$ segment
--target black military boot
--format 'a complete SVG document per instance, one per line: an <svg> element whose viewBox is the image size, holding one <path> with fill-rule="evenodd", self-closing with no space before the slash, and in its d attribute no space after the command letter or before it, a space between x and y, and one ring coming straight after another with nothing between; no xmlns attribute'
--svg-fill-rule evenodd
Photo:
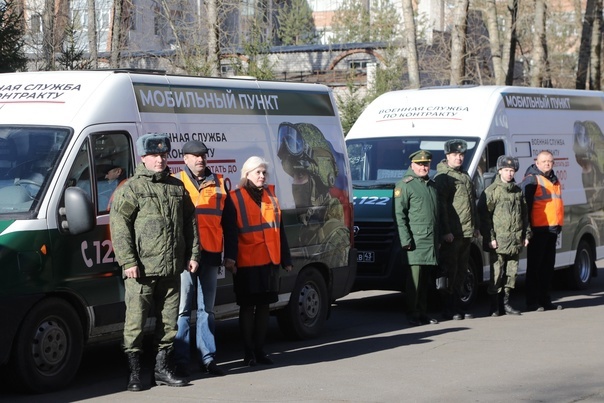
<svg viewBox="0 0 604 403"><path fill-rule="evenodd" d="M156 357L156 362L154 372L154 381L156 385L166 385L176 387L184 386L188 384L188 380L181 378L177 377L171 367L168 350L159 350Z"/></svg>
<svg viewBox="0 0 604 403"><path fill-rule="evenodd" d="M499 294L490 294L490 301L489 316L494 317L496 317L500 316L499 298Z"/></svg>
<svg viewBox="0 0 604 403"><path fill-rule="evenodd" d="M142 391L142 385L140 379L140 371L141 367L140 362L140 353L136 352L128 352L127 355L130 372L128 385L127 388L128 391Z"/></svg>
<svg viewBox="0 0 604 403"><path fill-rule="evenodd" d="M505 288L505 290L503 300L504 310L506 314L511 315L521 315L521 312L515 309L509 304L509 300L510 290L509 288Z"/></svg>

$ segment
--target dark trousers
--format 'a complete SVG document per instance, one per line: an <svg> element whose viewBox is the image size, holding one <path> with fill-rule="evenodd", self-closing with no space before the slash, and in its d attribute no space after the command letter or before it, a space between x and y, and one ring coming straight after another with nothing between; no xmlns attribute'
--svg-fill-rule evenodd
<svg viewBox="0 0 604 403"><path fill-rule="evenodd" d="M431 276L431 270L434 266L416 265L408 266L405 292L407 317L416 319L423 315L425 315L427 311L427 306L428 288L430 284Z"/></svg>
<svg viewBox="0 0 604 403"><path fill-rule="evenodd" d="M545 306L551 304L550 291L555 262L557 234L549 232L534 232L527 249L526 293L526 302L527 306Z"/></svg>

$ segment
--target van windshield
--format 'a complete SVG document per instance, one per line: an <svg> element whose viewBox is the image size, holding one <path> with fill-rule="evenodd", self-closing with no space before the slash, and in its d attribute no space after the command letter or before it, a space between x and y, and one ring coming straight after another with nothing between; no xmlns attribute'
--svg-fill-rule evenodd
<svg viewBox="0 0 604 403"><path fill-rule="evenodd" d="M69 129L61 128L14 126L0 125L0 214L10 214L30 212L34 211L38 205L46 188L57 161L65 146L69 133Z"/></svg>
<svg viewBox="0 0 604 403"><path fill-rule="evenodd" d="M432 153L432 160L430 172L430 176L435 177L437 164L445 158L444 149L444 143L452 137L390 137L386 138L376 138L346 140L351 170L351 174L354 187L392 187L401 178L410 166L410 155L420 149L427 150ZM464 169L468 168L478 145L478 139L474 138L460 137L468 143L468 147L464 161Z"/></svg>

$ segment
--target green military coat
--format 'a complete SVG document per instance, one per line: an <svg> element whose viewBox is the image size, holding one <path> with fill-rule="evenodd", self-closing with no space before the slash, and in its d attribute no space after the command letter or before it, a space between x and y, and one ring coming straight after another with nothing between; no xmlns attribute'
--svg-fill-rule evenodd
<svg viewBox="0 0 604 403"><path fill-rule="evenodd" d="M110 213L110 229L115 256L122 269L138 266L142 276L166 276L179 275L187 266L189 260L199 261L199 240L194 206L189 195L181 181L171 176L168 168L158 173L148 170L142 163L137 166L134 176L116 190Z"/></svg>
<svg viewBox="0 0 604 403"><path fill-rule="evenodd" d="M443 236L450 233L456 237L473 238L475 229L478 229L478 219L476 211L476 197L474 185L470 177L467 172L449 167L446 160L442 160L437 166L437 174L434 179L438 190L439 205L441 221L440 222L440 234Z"/></svg>
<svg viewBox="0 0 604 403"><path fill-rule="evenodd" d="M395 215L400 241L403 247L410 245L411 249L403 252L403 263L407 265L437 265L438 240L438 220L437 193L434 182L430 179L417 176L412 170L408 169L405 175L395 186L394 197Z"/></svg>

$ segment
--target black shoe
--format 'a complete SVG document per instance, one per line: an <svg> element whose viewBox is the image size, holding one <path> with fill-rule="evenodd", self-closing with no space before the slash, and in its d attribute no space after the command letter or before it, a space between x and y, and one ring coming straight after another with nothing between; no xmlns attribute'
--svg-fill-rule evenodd
<svg viewBox="0 0 604 403"><path fill-rule="evenodd" d="M415 317L410 317L412 318L408 318L408 322L410 326L414 326L413 327L422 325L422 324L419 318Z"/></svg>
<svg viewBox="0 0 604 403"><path fill-rule="evenodd" d="M247 366L251 367L256 366L257 363L254 355L246 355L243 360L244 365Z"/></svg>
<svg viewBox="0 0 604 403"><path fill-rule="evenodd" d="M544 304L542 308L547 311L554 310L561 310L564 308L560 305L551 303L545 304Z"/></svg>
<svg viewBox="0 0 604 403"><path fill-rule="evenodd" d="M259 364L268 365L272 365L274 364L273 360L268 357L265 353L257 352L256 355L256 362Z"/></svg>
<svg viewBox="0 0 604 403"><path fill-rule="evenodd" d="M454 320L462 320L464 319L464 315L459 313L457 313L452 316L453 321Z"/></svg>
<svg viewBox="0 0 604 403"><path fill-rule="evenodd" d="M469 313L465 313L463 315L465 320L466 319L472 319L474 318L473 314Z"/></svg>
<svg viewBox="0 0 604 403"><path fill-rule="evenodd" d="M227 373L223 370L217 365L215 361L212 361L205 365L205 372L215 376L225 376Z"/></svg>
<svg viewBox="0 0 604 403"><path fill-rule="evenodd" d="M438 320L429 317L425 315L421 315L419 320L421 324L425 325L426 324L438 324Z"/></svg>

